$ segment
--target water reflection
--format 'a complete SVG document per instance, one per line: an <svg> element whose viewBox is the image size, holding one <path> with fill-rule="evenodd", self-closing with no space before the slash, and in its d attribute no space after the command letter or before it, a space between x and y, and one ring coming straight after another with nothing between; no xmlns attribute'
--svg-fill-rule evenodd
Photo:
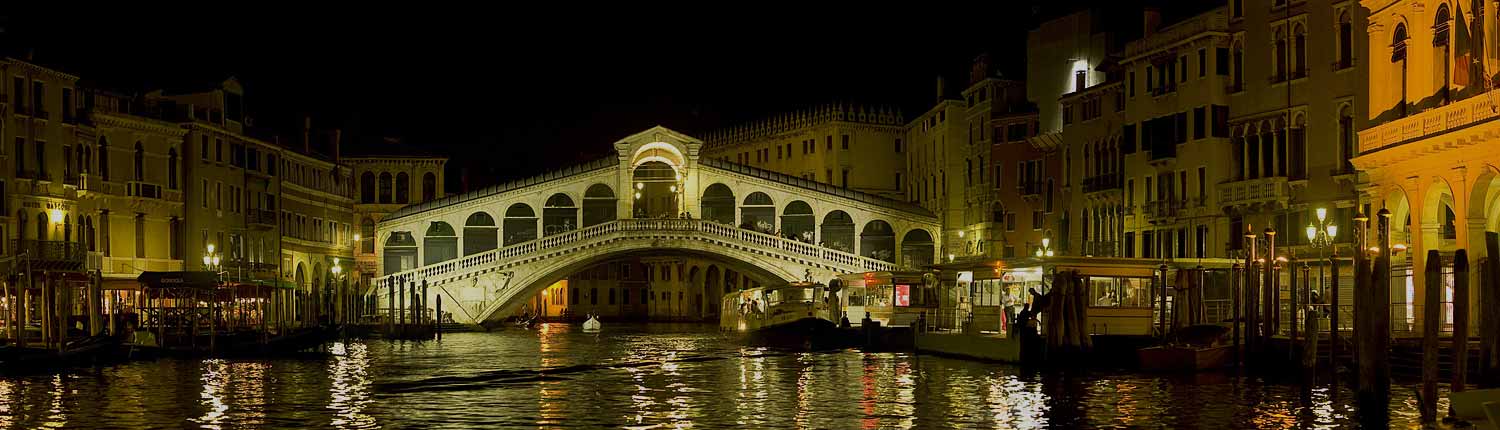
<svg viewBox="0 0 1500 430"><path fill-rule="evenodd" d="M906 354L866 353L851 350L808 353L744 347L707 326L612 326L603 333L581 333L566 325L551 325L544 331L503 330L491 333L448 334L442 343L361 341L333 344L326 355L268 360L164 359L53 374L0 377L0 428L181 428L430 428L434 427L727 428L1350 428L1357 413L1350 388L1302 388L1227 375L1172 377L1112 372L1033 372L1015 367ZM1392 390L1392 428L1414 428L1416 417L1411 387L1399 385Z"/></svg>
<svg viewBox="0 0 1500 430"><path fill-rule="evenodd" d="M335 413L330 425L336 428L350 429L377 428L376 419L365 412L365 408L373 401L370 394L370 384L368 346L362 343L351 343L337 342L330 347L332 358L329 363L330 385L328 409Z"/></svg>

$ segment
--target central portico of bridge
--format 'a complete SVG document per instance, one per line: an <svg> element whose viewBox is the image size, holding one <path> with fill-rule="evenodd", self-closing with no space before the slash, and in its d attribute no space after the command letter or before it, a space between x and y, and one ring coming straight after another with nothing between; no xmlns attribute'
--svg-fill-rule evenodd
<svg viewBox="0 0 1500 430"><path fill-rule="evenodd" d="M813 278L827 282L838 274L920 267L932 264L937 255L940 224L931 212L913 204L724 161L699 157L702 141L659 126L615 142L616 156L489 188L405 207L377 224L377 250L381 275L368 292L384 302L395 286L426 284L429 297L440 296L457 322L480 324L504 318L548 285L601 260L639 255L686 254L711 258L767 284Z"/></svg>

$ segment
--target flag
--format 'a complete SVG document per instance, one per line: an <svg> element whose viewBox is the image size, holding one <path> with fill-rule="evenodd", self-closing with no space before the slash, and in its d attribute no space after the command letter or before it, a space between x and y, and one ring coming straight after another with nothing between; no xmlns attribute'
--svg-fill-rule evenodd
<svg viewBox="0 0 1500 430"><path fill-rule="evenodd" d="M1451 82L1456 86L1463 87L1470 85L1471 79L1470 74L1473 61L1470 31L1465 15L1456 2L1454 20L1456 27L1454 37L1454 68Z"/></svg>

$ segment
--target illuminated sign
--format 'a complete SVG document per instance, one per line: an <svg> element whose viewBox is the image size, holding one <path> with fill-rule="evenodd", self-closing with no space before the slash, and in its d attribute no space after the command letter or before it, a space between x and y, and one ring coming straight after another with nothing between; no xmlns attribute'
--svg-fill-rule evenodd
<svg viewBox="0 0 1500 430"><path fill-rule="evenodd" d="M900 284L895 285L895 290L894 305L900 307L906 307L910 306L910 285Z"/></svg>

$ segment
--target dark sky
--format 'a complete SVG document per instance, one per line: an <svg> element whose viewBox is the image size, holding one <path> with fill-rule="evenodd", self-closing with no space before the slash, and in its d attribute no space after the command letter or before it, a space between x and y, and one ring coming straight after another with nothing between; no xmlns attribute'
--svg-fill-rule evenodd
<svg viewBox="0 0 1500 430"><path fill-rule="evenodd" d="M316 126L343 128L347 137L395 136L453 158L448 188L457 192L459 168L468 168L473 186L507 180L606 155L615 140L657 124L694 134L804 105L840 100L898 104L909 119L932 105L937 75L947 76L951 92L966 84L969 61L982 52L992 53L1005 75L1019 77L1024 72L1025 34L1035 15L1073 7L1082 2L1029 0L1001 0L985 6L914 3L907 5L851 4L861 11L818 10L803 4L764 5L764 9L708 10L695 3L655 10L603 9L581 4L570 10L471 9L435 6L429 10L383 9L327 11L301 8L247 12L96 10L81 14L50 12L0 17L0 46L12 53L33 52L35 61L113 88L137 90L238 77L246 88L246 104L261 125L294 124L303 114L311 114Z"/></svg>

